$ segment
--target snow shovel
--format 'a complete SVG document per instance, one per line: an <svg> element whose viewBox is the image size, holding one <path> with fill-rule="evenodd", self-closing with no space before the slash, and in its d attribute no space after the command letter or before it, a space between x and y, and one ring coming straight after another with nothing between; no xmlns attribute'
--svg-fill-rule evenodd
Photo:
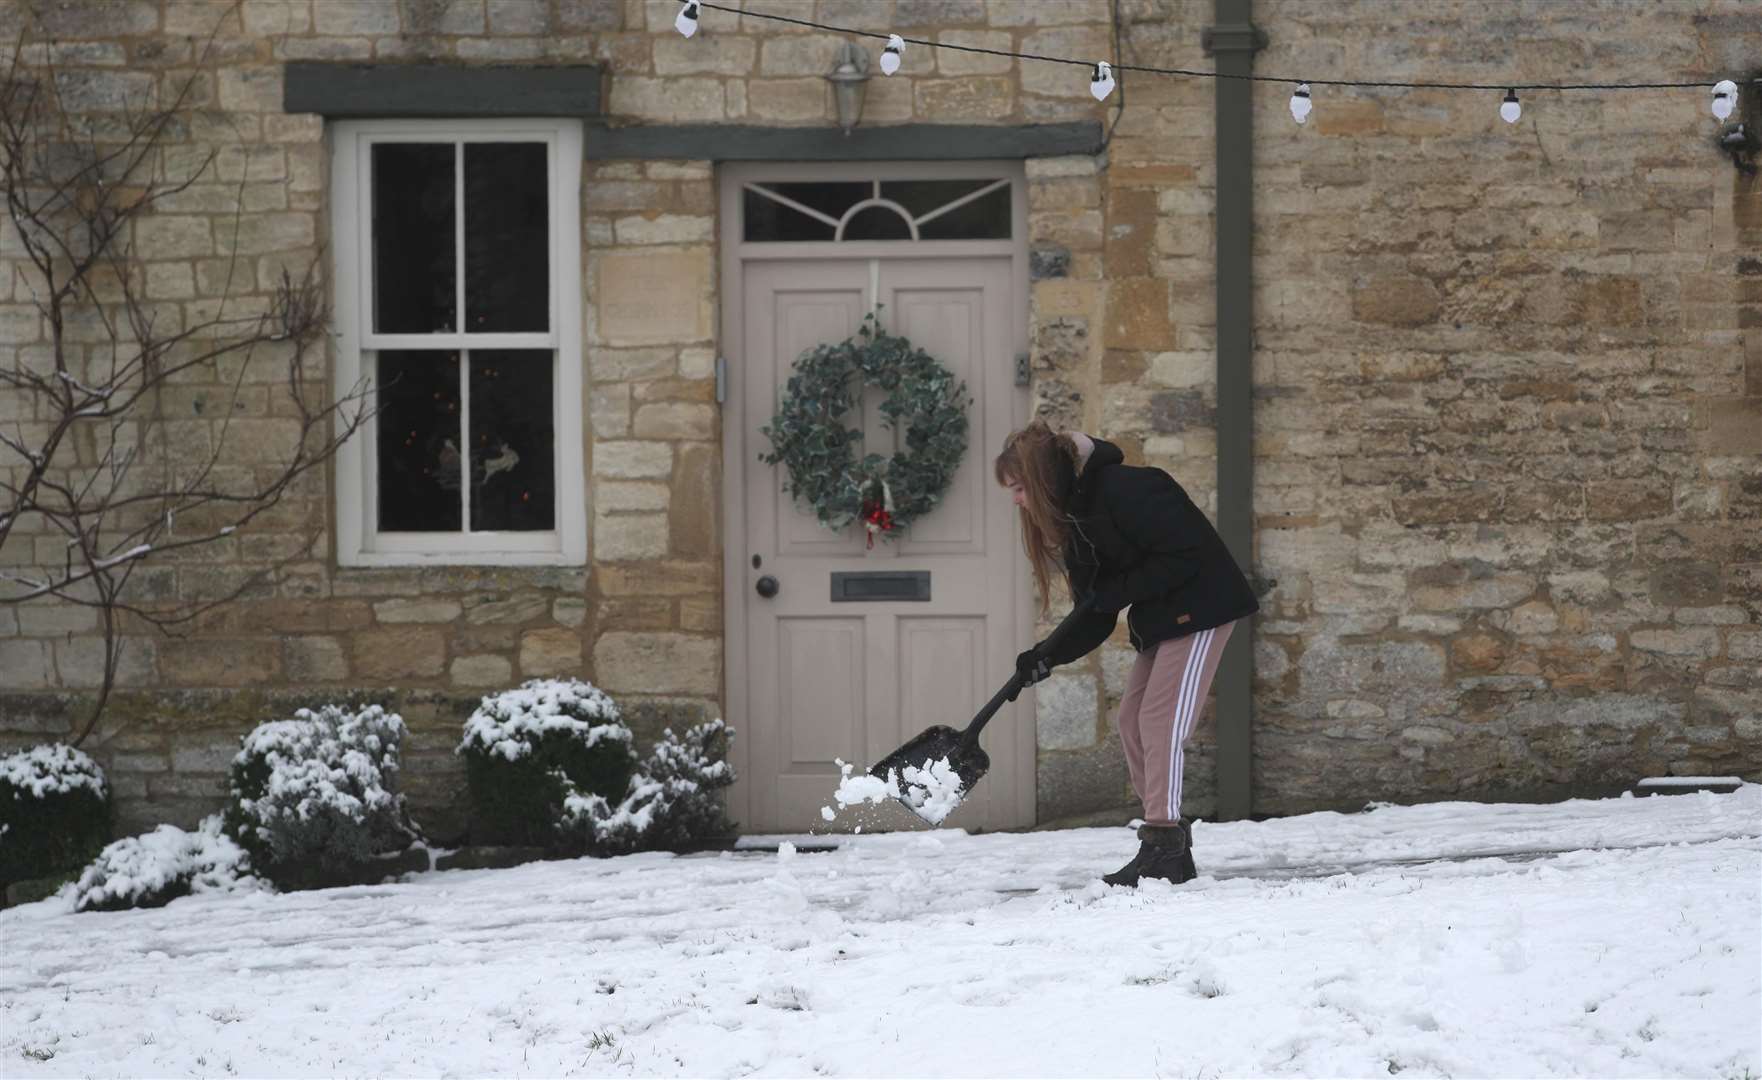
<svg viewBox="0 0 1762 1080"><path fill-rule="evenodd" d="M1019 674L1013 674L1009 680L974 717L963 731L944 725L932 726L872 766L868 775L886 781L891 774L897 777L898 791L891 794L929 824L938 825L959 805L989 769L989 756L979 744L980 733L998 710L1024 687ZM1058 625L1045 641L1045 651L1054 651L1090 610L1090 599L1086 596Z"/></svg>

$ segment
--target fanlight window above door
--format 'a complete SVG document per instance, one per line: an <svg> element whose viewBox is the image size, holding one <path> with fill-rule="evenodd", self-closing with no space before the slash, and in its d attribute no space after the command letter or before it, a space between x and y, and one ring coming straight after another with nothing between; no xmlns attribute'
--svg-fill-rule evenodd
<svg viewBox="0 0 1762 1080"><path fill-rule="evenodd" d="M802 242L903 240L1004 240L1012 238L1011 180L1003 179L937 179L746 183L743 190L743 239L750 242Z"/></svg>

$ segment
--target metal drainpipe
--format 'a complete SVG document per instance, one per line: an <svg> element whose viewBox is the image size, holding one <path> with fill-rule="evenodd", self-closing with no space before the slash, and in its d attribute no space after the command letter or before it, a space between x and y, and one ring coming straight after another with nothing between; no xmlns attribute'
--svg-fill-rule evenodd
<svg viewBox="0 0 1762 1080"><path fill-rule="evenodd" d="M1252 83L1245 79L1219 78L1215 84L1216 186L1215 241L1216 263L1217 487L1218 531L1245 573L1253 567L1253 465L1252 450L1253 272L1252 253L1253 132ZM1215 680L1217 699L1216 816L1222 820L1242 819L1252 813L1253 640L1249 632L1232 634ZM1255 52L1266 46L1266 34L1252 24L1252 0L1214 0L1214 25L1205 30L1202 42L1220 74L1250 75Z"/></svg>

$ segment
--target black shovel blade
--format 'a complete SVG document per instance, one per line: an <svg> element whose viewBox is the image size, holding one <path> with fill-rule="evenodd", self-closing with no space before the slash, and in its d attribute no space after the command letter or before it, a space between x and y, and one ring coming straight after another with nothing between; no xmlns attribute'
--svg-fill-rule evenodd
<svg viewBox="0 0 1762 1080"><path fill-rule="evenodd" d="M959 781L959 798L963 799L989 770L989 757L977 743L965 740L961 732L944 725L937 725L926 730L872 766L868 774L885 780L890 772L898 777L901 790L901 802L932 824L941 824L925 816L921 796L915 806L910 797L914 791L921 793L926 789L909 785L904 775L907 766L924 771L929 764L946 759Z"/></svg>

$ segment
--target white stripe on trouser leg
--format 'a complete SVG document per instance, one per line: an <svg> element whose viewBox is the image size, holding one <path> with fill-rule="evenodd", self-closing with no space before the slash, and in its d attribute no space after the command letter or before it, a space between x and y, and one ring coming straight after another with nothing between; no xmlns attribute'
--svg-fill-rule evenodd
<svg viewBox="0 0 1762 1080"><path fill-rule="evenodd" d="M1171 820L1177 820L1177 792L1184 763L1182 748L1182 735L1187 711L1195 692L1198 672L1192 657L1199 655L1205 632L1201 631L1189 643L1189 658L1183 669L1170 731L1169 776L1167 787L1165 815Z"/></svg>
<svg viewBox="0 0 1762 1080"><path fill-rule="evenodd" d="M1183 673L1175 714L1169 758L1169 775L1166 814L1170 821L1178 820L1177 793L1180 789L1181 771L1184 767L1184 742L1193 713L1197 710L1197 692L1214 630L1207 629L1194 636L1187 665Z"/></svg>

